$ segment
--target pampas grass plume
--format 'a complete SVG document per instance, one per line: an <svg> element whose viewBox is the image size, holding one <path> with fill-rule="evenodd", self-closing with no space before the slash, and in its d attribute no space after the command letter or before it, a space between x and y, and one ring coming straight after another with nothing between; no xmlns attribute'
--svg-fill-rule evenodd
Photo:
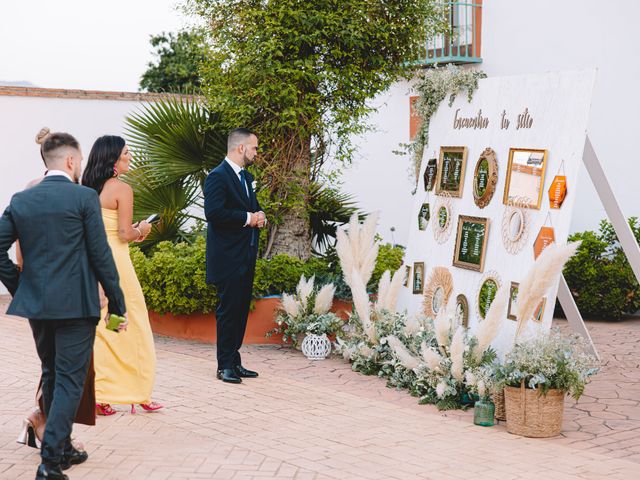
<svg viewBox="0 0 640 480"><path fill-rule="evenodd" d="M450 352L451 364L451 373L454 379L460 382L462 382L464 378L464 350L465 346L464 337L464 328L459 325L452 339Z"/></svg>
<svg viewBox="0 0 640 480"><path fill-rule="evenodd" d="M535 309L540 302L547 291L556 283L561 272L565 264L572 255L574 255L581 242L573 242L563 245L554 243L545 248L527 274L525 278L520 284L517 304L518 308L517 318L518 324L515 339L520 334L526 323L533 315Z"/></svg>
<svg viewBox="0 0 640 480"><path fill-rule="evenodd" d="M440 367L442 359L441 355L432 348L427 345L425 341L423 341L420 349L422 357L427 367L431 370L438 371Z"/></svg>
<svg viewBox="0 0 640 480"><path fill-rule="evenodd" d="M371 342L377 343L377 341L374 327L370 317L370 305L368 295L366 291L366 287L362 280L358 271L354 268L352 272L352 280L353 284L351 288L354 306L359 318L364 331Z"/></svg>
<svg viewBox="0 0 640 480"><path fill-rule="evenodd" d="M331 309L336 288L333 284L325 284L320 290L316 296L314 308L314 313L320 315L327 313Z"/></svg>
<svg viewBox="0 0 640 480"><path fill-rule="evenodd" d="M451 325L451 318L448 314L447 310L444 305L442 305L434 321L434 328L437 342L440 347L445 347L449 345Z"/></svg>
<svg viewBox="0 0 640 480"><path fill-rule="evenodd" d="M378 298L376 303L374 309L379 311L385 308L386 304L386 300L391 281L390 271L386 270L380 278L378 288Z"/></svg>
<svg viewBox="0 0 640 480"><path fill-rule="evenodd" d="M398 338L394 336L387 336L386 339L396 355L398 359L404 367L410 370L418 369L420 363L419 359L412 355L402 342Z"/></svg>
<svg viewBox="0 0 640 480"><path fill-rule="evenodd" d="M397 304L399 295L402 288L403 283L405 274L404 267L402 267L396 271L393 276L388 290L385 302L383 306L389 311L396 311Z"/></svg>
<svg viewBox="0 0 640 480"><path fill-rule="evenodd" d="M308 300L313 291L314 286L315 276L313 276L308 280L305 279L304 275L301 277L296 290L303 310L306 310L308 304Z"/></svg>
<svg viewBox="0 0 640 480"><path fill-rule="evenodd" d="M281 303L282 307L286 314L290 316L295 318L299 315L301 306L294 296L289 294L283 293Z"/></svg>
<svg viewBox="0 0 640 480"><path fill-rule="evenodd" d="M495 337L506 315L506 310L510 293L510 285L505 283L499 289L495 297L488 310L484 320L479 323L476 336L478 342L474 351L474 357L478 362Z"/></svg>

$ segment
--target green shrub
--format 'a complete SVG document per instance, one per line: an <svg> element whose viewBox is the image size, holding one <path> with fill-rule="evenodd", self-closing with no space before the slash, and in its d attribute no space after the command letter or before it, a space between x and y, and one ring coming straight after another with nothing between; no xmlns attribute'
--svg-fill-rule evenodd
<svg viewBox="0 0 640 480"><path fill-rule="evenodd" d="M186 314L195 313L208 313L214 311L217 305L216 288L206 284L206 239L199 235L192 244L184 242L174 243L167 241L160 243L149 252L147 257L137 248L131 248L131 257L145 296L148 309L160 313ZM341 289L335 293L338 298L350 298L350 292L344 283L338 262L330 255L323 257L314 257L305 262L299 259L285 255L277 255L270 259L257 259L253 290L253 294L255 298L294 292L301 275L308 278L315 274L317 285L333 282ZM381 245L372 280L370 284L372 293L377 287L377 281L385 269L397 270L402 262L403 248Z"/></svg>
<svg viewBox="0 0 640 480"><path fill-rule="evenodd" d="M159 243L154 249L150 257L146 257L138 248L132 249L131 256L144 294L148 309L160 313L186 314L196 312L208 313L214 311L217 304L217 300L214 287L206 284L205 259L205 241L204 237L198 237L193 244L183 242L175 244L168 241Z"/></svg>
<svg viewBox="0 0 640 480"><path fill-rule="evenodd" d="M581 314L586 317L609 319L618 319L625 314L635 313L640 307L640 287L621 247L611 223L603 219L600 223L598 232L586 231L573 234L568 239L572 241L581 240L582 242L576 254L565 264L564 275ZM640 240L640 226L636 217L631 217L628 222L636 238Z"/></svg>

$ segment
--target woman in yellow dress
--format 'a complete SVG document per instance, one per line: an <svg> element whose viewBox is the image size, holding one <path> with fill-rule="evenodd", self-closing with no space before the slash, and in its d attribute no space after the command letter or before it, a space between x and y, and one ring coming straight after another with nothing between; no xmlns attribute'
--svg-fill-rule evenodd
<svg viewBox="0 0 640 480"><path fill-rule="evenodd" d="M144 221L133 223L133 189L117 177L130 169L131 154L125 140L118 136L107 135L96 139L89 155L87 166L83 174L82 184L96 190L100 198L103 219L108 239L120 278L120 285L124 294L128 316L127 330L119 333L106 329L106 322L99 322L94 346L96 411L99 415L110 415L117 413L110 404L131 404L131 412L135 414L135 404L139 404L149 412L164 407L151 399L155 376L156 357L153 337L142 290L129 255L129 242L144 240L151 230L151 225Z"/></svg>

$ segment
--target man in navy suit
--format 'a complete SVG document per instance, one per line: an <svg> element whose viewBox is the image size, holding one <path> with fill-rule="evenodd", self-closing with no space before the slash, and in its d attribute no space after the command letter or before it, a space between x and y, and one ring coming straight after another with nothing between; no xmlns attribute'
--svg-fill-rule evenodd
<svg viewBox="0 0 640 480"><path fill-rule="evenodd" d="M48 171L47 176L38 185L14 195L0 220L0 279L13 297L7 313L28 318L42 365L43 397L47 421L41 448L42 463L38 468L36 480L65 480L69 478L61 471L88 459L87 453L72 446L70 437L74 418L80 402L94 343L96 327L101 311L97 282L102 285L109 302L109 312L124 316L126 307L115 264L107 240L97 192L77 184L81 169L82 156L77 140L67 133L53 133L42 144L42 152ZM23 272L8 257L8 250L16 240L20 240L23 256Z"/></svg>
<svg viewBox="0 0 640 480"><path fill-rule="evenodd" d="M208 224L206 259L207 282L216 286L219 302L216 312L217 336L217 378L230 383L241 383L241 379L258 377L258 373L243 367L239 351L245 333L251 298L258 246L258 230L266 225L266 218L257 200L253 187L253 177L245 168L253 164L257 153L258 139L249 129L239 128L229 132L226 159L207 176L204 189L205 201L205 214Z"/></svg>

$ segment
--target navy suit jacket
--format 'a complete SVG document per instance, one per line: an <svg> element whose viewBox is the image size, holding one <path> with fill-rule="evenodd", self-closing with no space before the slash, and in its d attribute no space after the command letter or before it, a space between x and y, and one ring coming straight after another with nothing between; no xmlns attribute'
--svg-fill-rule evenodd
<svg viewBox="0 0 640 480"><path fill-rule="evenodd" d="M247 171L246 173L249 195L231 166L225 160L210 172L205 181L204 196L205 215L208 223L206 258L206 277L207 283L216 283L224 280L234 273L239 273L255 265L258 243L258 229L244 226L247 220L247 212L256 212L262 210L251 186L254 177Z"/></svg>
<svg viewBox="0 0 640 480"><path fill-rule="evenodd" d="M126 309L123 295L119 285L119 278L110 248L107 242L97 191L76 184L62 176L46 177L36 186L15 194L0 220L0 280L7 288L13 297L7 313L31 319L46 320L92 318L100 318L98 282L102 285L109 302L109 311L122 316ZM8 251L16 240L20 241L24 262L22 274L9 258Z"/></svg>

